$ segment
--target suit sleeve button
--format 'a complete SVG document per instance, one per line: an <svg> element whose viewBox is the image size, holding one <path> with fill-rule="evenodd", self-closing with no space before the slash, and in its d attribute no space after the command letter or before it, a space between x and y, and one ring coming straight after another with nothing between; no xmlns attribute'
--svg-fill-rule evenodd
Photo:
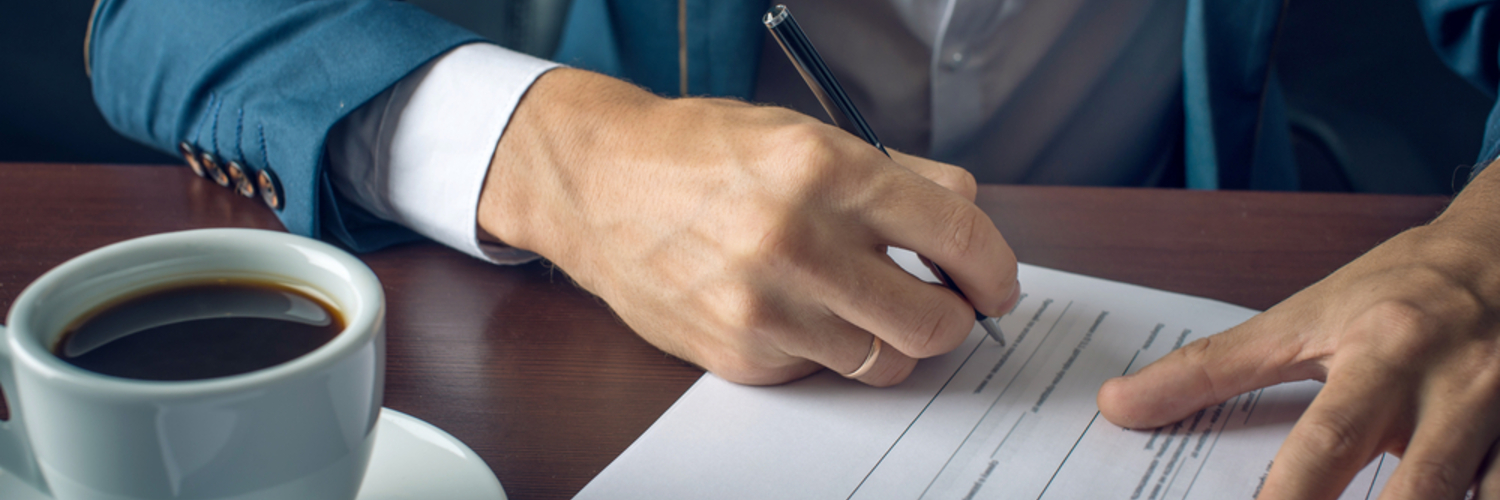
<svg viewBox="0 0 1500 500"><path fill-rule="evenodd" d="M233 184L233 189L239 194L247 198L252 197L256 194L255 189L255 181L251 179L246 170L238 161L231 160L227 162L224 169Z"/></svg>
<svg viewBox="0 0 1500 500"><path fill-rule="evenodd" d="M284 200L282 196L281 186L277 177L269 168L258 171L256 175L256 183L262 199L265 204L274 210L279 211L284 208Z"/></svg>
<svg viewBox="0 0 1500 500"><path fill-rule="evenodd" d="M200 154L199 159L206 177L212 180L221 186L227 187L230 183L229 177L220 166L218 158L210 153L204 152Z"/></svg>
<svg viewBox="0 0 1500 500"><path fill-rule="evenodd" d="M179 143L178 148L184 160L193 172L200 177L207 177L199 159L199 151L193 146L185 141Z"/></svg>

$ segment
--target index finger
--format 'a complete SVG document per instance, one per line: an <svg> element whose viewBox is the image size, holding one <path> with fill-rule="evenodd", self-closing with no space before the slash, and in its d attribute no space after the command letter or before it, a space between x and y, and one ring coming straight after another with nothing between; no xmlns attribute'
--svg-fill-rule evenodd
<svg viewBox="0 0 1500 500"><path fill-rule="evenodd" d="M917 156L909 155L893 149L888 149L891 158L899 164L925 178L934 182L972 202L976 198L977 187L975 179L972 174L963 168Z"/></svg>
<svg viewBox="0 0 1500 500"><path fill-rule="evenodd" d="M865 213L865 220L885 244L910 249L934 262L945 270L976 309L987 315L997 316L1005 313L1003 306L1016 288L1017 266L1015 255L988 215L977 206L951 191L942 188L902 168L884 189L877 190L877 201Z"/></svg>

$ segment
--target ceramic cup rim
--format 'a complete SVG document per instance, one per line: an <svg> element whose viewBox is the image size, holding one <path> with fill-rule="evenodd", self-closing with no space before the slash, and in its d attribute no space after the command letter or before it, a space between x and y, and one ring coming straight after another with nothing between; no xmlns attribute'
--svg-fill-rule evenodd
<svg viewBox="0 0 1500 500"><path fill-rule="evenodd" d="M50 380L71 385L75 390L110 399L170 399L232 393L276 384L330 367L356 352L379 334L384 311L383 291L373 272L354 256L327 243L283 232L235 228L214 228L161 233L127 240L89 251L49 270L25 288L10 307L4 339L18 371L23 364L33 373ZM317 267L346 281L352 290L352 303L329 304L339 309L345 320L345 329L326 344L293 360L267 368L231 376L185 381L159 381L125 378L96 373L69 364L52 353L49 344L63 332L32 332L39 302L49 293L72 284L71 280L82 271L124 260L128 257L184 244L205 245L244 255L248 252L279 252L315 260L304 265L309 268ZM227 259L215 268L239 276L267 276L271 274L236 266ZM318 290L315 284L293 276L277 275L275 279L289 279Z"/></svg>

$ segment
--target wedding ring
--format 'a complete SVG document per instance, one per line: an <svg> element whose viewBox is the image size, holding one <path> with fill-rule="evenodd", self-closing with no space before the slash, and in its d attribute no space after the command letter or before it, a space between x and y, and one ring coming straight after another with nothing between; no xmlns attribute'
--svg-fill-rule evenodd
<svg viewBox="0 0 1500 500"><path fill-rule="evenodd" d="M855 370L843 375L847 378L855 379L864 375L872 369L881 351L882 346L882 342L878 336L872 336L872 342L867 355L863 363Z"/></svg>

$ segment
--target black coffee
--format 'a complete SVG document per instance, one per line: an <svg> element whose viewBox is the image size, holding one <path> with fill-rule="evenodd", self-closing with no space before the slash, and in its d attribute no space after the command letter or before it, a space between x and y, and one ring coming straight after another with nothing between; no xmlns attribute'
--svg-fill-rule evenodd
<svg viewBox="0 0 1500 500"><path fill-rule="evenodd" d="M64 361L91 371L124 378L167 381L196 380L241 374L285 363L326 344L345 327L336 310L303 293L280 284L258 281L223 280L166 287L110 304L76 322L65 332L53 351Z"/></svg>

